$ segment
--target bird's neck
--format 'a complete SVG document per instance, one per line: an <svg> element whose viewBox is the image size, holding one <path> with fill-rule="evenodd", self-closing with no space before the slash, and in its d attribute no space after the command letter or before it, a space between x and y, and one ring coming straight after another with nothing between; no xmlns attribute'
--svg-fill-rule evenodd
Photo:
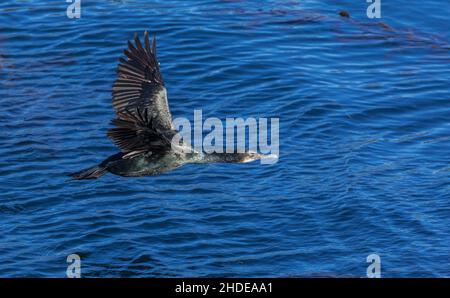
<svg viewBox="0 0 450 298"><path fill-rule="evenodd" d="M203 153L201 157L200 163L235 163L240 162L241 158L240 154L232 153Z"/></svg>

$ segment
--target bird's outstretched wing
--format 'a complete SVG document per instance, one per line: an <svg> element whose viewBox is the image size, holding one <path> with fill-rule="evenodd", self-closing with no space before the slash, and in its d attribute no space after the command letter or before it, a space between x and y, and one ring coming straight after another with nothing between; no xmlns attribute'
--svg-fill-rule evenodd
<svg viewBox="0 0 450 298"><path fill-rule="evenodd" d="M154 36L150 47L148 32L144 31L144 46L140 41L136 33L134 40L135 46L128 40L128 49L123 51L127 59L121 58L118 67L118 76L113 86L112 95L113 99L112 103L115 110L118 115L126 111L133 113L138 109L142 111L146 108L150 112L153 124L156 128L164 130L173 130L172 117L168 105L166 88L165 88L156 55L156 41Z"/></svg>
<svg viewBox="0 0 450 298"><path fill-rule="evenodd" d="M112 140L121 150L124 154L123 159L132 158L144 154L148 155L164 153L171 149L171 138L173 131L160 131L154 124L154 120L149 108L139 109L141 108L135 108L137 109L117 112L117 118L112 120L112 124L116 126L116 127L109 129L107 134Z"/></svg>

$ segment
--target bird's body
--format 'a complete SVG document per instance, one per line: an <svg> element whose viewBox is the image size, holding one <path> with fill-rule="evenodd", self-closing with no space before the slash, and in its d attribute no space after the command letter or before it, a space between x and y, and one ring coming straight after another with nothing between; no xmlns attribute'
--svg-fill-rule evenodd
<svg viewBox="0 0 450 298"><path fill-rule="evenodd" d="M107 167L108 171L116 175L132 177L157 175L172 170L181 166L188 161L180 157L172 151L169 152L161 154L143 155L130 159L123 159L121 156L118 158L108 162Z"/></svg>
<svg viewBox="0 0 450 298"><path fill-rule="evenodd" d="M146 31L144 37L144 46L135 35L135 45L128 41L128 49L123 52L128 59L121 58L118 68L118 76L113 86L112 97L112 102L117 118L111 121L116 126L108 130L108 135L122 151L111 156L98 165L69 175L74 179L95 179L109 172L116 175L132 177L157 175L174 169L188 163L210 163L215 162L240 163L260 159L262 155L255 153L213 153L207 154L193 150L189 145L182 142L178 144L172 144L172 137L178 133L173 126L167 98L167 92L163 82L156 56L156 43L154 37L151 45Z"/></svg>

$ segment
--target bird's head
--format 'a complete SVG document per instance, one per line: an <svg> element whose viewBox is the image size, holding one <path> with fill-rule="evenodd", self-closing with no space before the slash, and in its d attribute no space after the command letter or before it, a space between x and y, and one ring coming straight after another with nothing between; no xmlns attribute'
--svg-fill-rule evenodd
<svg viewBox="0 0 450 298"><path fill-rule="evenodd" d="M254 161L259 160L263 157L263 155L255 152L249 151L251 152L240 153L236 153L235 159L236 157L236 162L242 163L246 163Z"/></svg>
<svg viewBox="0 0 450 298"><path fill-rule="evenodd" d="M278 155L274 154L269 154L267 155L258 153L251 151L243 153L235 153L231 155L232 157L230 161L231 162L241 163L245 163L252 162L258 160L262 160L262 163L268 163L270 164L272 160L278 160Z"/></svg>

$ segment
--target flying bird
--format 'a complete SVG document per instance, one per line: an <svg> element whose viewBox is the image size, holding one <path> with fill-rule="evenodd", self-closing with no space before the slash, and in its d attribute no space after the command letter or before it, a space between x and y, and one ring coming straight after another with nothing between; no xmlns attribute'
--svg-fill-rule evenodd
<svg viewBox="0 0 450 298"><path fill-rule="evenodd" d="M136 34L134 38L134 45L128 40L128 49L124 50L125 58L120 58L117 73L117 77L112 90L112 104L117 117L111 122L115 127L108 130L107 135L119 148L119 152L107 158L98 165L70 174L72 178L77 180L98 178L109 172L116 175L134 177L155 175L169 171L189 163L212 163L216 162L233 163L243 163L260 159L265 156L255 152L237 153L209 153L197 152L186 143L181 140L181 144L172 147L171 140L178 132L173 125L168 103L166 90L156 55L156 40L154 36L150 45L148 32L144 31L144 45Z"/></svg>

